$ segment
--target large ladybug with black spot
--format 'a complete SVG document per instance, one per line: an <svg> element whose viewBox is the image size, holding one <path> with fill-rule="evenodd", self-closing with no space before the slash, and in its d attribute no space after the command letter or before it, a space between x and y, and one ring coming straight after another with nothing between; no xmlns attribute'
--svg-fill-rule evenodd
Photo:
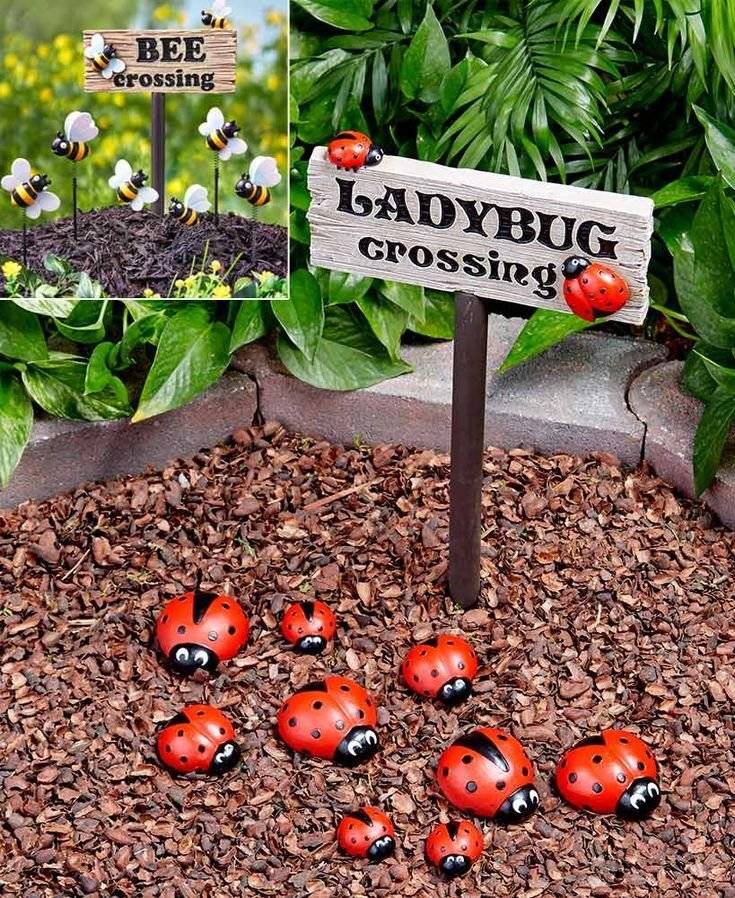
<svg viewBox="0 0 735 898"><path fill-rule="evenodd" d="M248 619L236 599L227 595L196 590L173 599L164 606L157 619L155 633L157 645L173 669L180 674L188 675L200 668L214 673L219 662L231 659L246 645L249 629Z"/></svg>
<svg viewBox="0 0 735 898"><path fill-rule="evenodd" d="M294 751L333 761L343 766L353 767L373 757L380 747L376 731L377 715L375 704L365 689L350 679L338 676L327 676L323 681L310 683L292 695L283 705L278 714L277 723L279 734L286 744Z"/></svg>
<svg viewBox="0 0 735 898"><path fill-rule="evenodd" d="M574 314L589 322L599 317L610 315L620 310L630 298L630 291L627 282L609 266L581 257L569 257L562 265L562 272L564 276L563 293L565 301Z"/></svg>
<svg viewBox="0 0 735 898"><path fill-rule="evenodd" d="M472 865L482 854L484 843L482 832L469 820L451 821L445 824L438 824L431 832L426 841L426 854L428 861L449 879L464 875L469 871Z"/></svg>
<svg viewBox="0 0 735 898"><path fill-rule="evenodd" d="M175 773L184 775L196 773L221 775L233 769L241 758L241 752L235 740L235 732L229 719L220 710L208 705L198 704L186 707L162 727L157 736L156 753L162 764Z"/></svg>
<svg viewBox="0 0 735 898"><path fill-rule="evenodd" d="M340 132L329 142L327 150L329 160L336 166L341 169L357 170L365 166L376 166L383 160L384 154L382 149L374 144L370 137L359 131L349 130Z"/></svg>
<svg viewBox="0 0 735 898"><path fill-rule="evenodd" d="M608 729L597 735L584 739L565 752L558 763L555 775L556 788L562 797L574 807L598 814L615 814L626 820L642 820L649 816L659 804L661 799L657 764L652 752L639 737L629 731Z"/></svg>
<svg viewBox="0 0 735 898"><path fill-rule="evenodd" d="M447 706L453 706L463 702L472 692L472 680L477 673L478 665L477 656L470 644L464 638L451 634L440 634L427 641L412 647L404 659L402 666L402 675L406 684L416 693L438 699Z"/></svg>
<svg viewBox="0 0 735 898"><path fill-rule="evenodd" d="M322 653L336 632L336 619L334 614L326 604L318 601L302 601L291 604L286 609L281 620L281 632L285 639L294 646L295 650L300 653L316 655Z"/></svg>
<svg viewBox="0 0 735 898"><path fill-rule="evenodd" d="M337 840L341 849L352 856L367 858L373 862L381 861L394 853L396 845L394 827L388 816L379 808L372 806L365 806L348 814L340 821L337 831Z"/></svg>
<svg viewBox="0 0 735 898"><path fill-rule="evenodd" d="M480 727L461 737L444 750L439 759L436 775L439 787L450 802L460 808L502 823L513 823L522 821L534 813L539 804L539 795L535 787L533 766L521 743L504 730L488 727Z"/></svg>

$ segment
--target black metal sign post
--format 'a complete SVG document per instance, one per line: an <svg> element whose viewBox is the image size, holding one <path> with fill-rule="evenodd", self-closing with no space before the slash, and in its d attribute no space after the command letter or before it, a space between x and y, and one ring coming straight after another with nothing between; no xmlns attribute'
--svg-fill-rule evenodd
<svg viewBox="0 0 735 898"><path fill-rule="evenodd" d="M165 146L166 134L166 95L162 93L152 93L151 126L151 152L152 186L158 193L158 199L153 205L153 210L158 216L163 217L165 205L165 164L166 150Z"/></svg>
<svg viewBox="0 0 735 898"><path fill-rule="evenodd" d="M483 476L484 426L486 389L488 314L486 302L470 294L458 292L455 296L455 326L451 444L449 548L449 589L451 597L465 609L477 604L480 588L481 522L481 503Z"/></svg>

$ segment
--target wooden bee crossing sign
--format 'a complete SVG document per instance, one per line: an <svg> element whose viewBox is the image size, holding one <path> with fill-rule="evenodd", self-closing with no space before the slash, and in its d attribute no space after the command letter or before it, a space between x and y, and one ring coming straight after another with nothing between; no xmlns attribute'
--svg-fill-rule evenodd
<svg viewBox="0 0 735 898"><path fill-rule="evenodd" d="M575 314L591 322L600 316L641 325L649 305L646 276L653 225L653 202L649 199L564 186L383 155L364 134L350 131L339 134L328 148L315 148L309 164L311 262L317 266L456 293L452 412L448 581L450 596L465 608L477 603L480 591L483 465L489 298Z"/></svg>

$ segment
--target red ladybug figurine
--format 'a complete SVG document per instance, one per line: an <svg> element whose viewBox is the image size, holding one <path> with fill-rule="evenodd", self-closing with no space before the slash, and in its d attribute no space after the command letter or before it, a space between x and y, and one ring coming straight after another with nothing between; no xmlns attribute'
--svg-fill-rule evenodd
<svg viewBox="0 0 735 898"><path fill-rule="evenodd" d="M571 257L566 259L562 266L562 272L564 276L563 293L567 305L576 315L587 321L593 321L597 318L613 314L621 309L630 298L630 290L625 280L611 268L603 264L580 257Z"/></svg>
<svg viewBox="0 0 735 898"><path fill-rule="evenodd" d="M377 715L374 703L365 689L350 679L338 676L327 676L323 681L308 684L290 697L279 710L277 722L280 736L292 750L333 761L343 766L353 767L373 757L380 748L376 731Z"/></svg>
<svg viewBox="0 0 735 898"><path fill-rule="evenodd" d="M235 739L234 729L228 718L220 711L210 705L199 704L188 706L168 722L158 733L156 743L157 756L163 765L179 775L197 773L221 775L233 769L239 761L241 753Z"/></svg>
<svg viewBox="0 0 735 898"><path fill-rule="evenodd" d="M461 820L437 825L432 831L426 841L426 856L430 863L437 868L448 878L452 878L465 875L483 852L484 840L481 832L471 821Z"/></svg>
<svg viewBox="0 0 735 898"><path fill-rule="evenodd" d="M533 766L520 742L508 733L496 728L480 727L461 737L444 750L438 761L437 774L438 785L449 801L458 807L484 817L489 817L500 823L512 823L522 821L534 813L539 804L539 795L535 787Z"/></svg>
<svg viewBox="0 0 735 898"><path fill-rule="evenodd" d="M555 775L556 787L563 798L572 806L598 814L616 814L623 819L640 821L649 816L660 803L661 791L657 781L657 764L651 751L639 737L629 731L608 729L598 735L582 740L565 752L558 763Z"/></svg>
<svg viewBox="0 0 735 898"><path fill-rule="evenodd" d="M406 684L416 693L438 699L447 706L455 706L471 695L473 678L477 672L478 666L477 656L468 642L460 636L441 634L410 649L402 665L402 675Z"/></svg>
<svg viewBox="0 0 735 898"><path fill-rule="evenodd" d="M249 630L248 620L237 600L229 596L196 590L173 599L164 606L156 621L156 642L172 668L179 673L187 675L200 668L213 673L219 662L230 659L236 655L246 643Z"/></svg>
<svg viewBox="0 0 735 898"><path fill-rule="evenodd" d="M375 145L369 137L363 133L351 130L338 133L328 144L328 159L336 166L341 169L357 170L365 166L374 166L380 163L384 156L383 150Z"/></svg>
<svg viewBox="0 0 735 898"><path fill-rule="evenodd" d="M373 862L378 862L392 855L395 850L395 830L389 817L379 807L365 806L345 816L340 822L337 831L337 840L341 849L352 856L367 858Z"/></svg>
<svg viewBox="0 0 735 898"><path fill-rule="evenodd" d="M282 634L287 641L292 644L298 653L316 655L324 651L328 641L332 639L336 630L336 618L330 608L324 603L320 601L301 601L288 606L283 615L280 626Z"/></svg>

